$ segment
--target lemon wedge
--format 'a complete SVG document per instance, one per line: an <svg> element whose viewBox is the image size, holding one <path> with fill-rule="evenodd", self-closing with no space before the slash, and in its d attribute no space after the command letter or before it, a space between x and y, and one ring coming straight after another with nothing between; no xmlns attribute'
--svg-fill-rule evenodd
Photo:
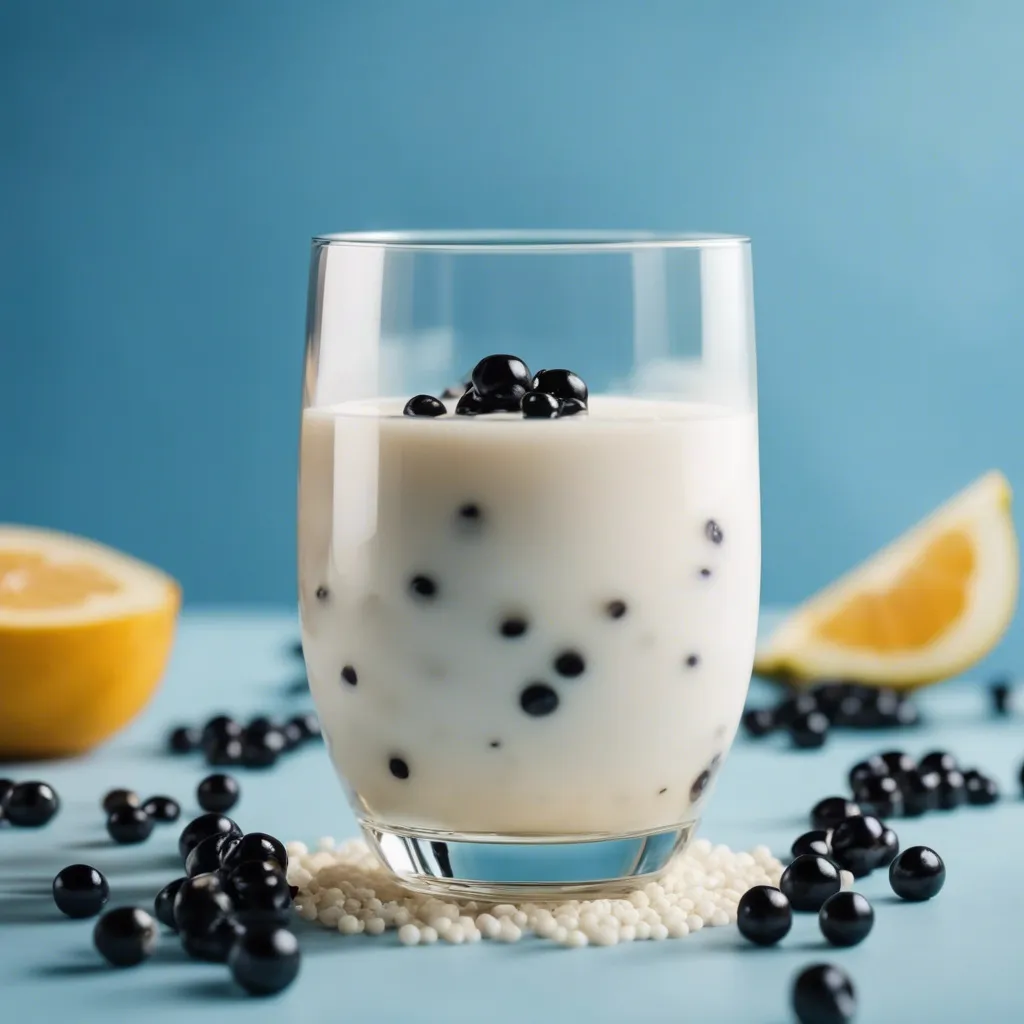
<svg viewBox="0 0 1024 1024"><path fill-rule="evenodd" d="M1016 608L1019 572L1018 545L1011 513L1011 489L1003 474L993 471L982 476L884 549L806 601L784 620L755 654L755 673L771 677L787 677L796 682L826 679L841 679L909 689L956 675L972 666L991 650L1007 629Z"/></svg>
<svg viewBox="0 0 1024 1024"><path fill-rule="evenodd" d="M180 598L178 583L159 570L102 545L81 538L51 531L0 524L0 758L56 757L82 753L112 735L142 709L164 672L171 648Z"/></svg>

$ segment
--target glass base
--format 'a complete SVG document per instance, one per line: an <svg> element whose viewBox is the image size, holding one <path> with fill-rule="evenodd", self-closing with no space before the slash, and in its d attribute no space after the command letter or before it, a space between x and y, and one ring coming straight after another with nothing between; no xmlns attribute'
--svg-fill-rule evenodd
<svg viewBox="0 0 1024 1024"><path fill-rule="evenodd" d="M366 838L386 867L409 889L442 897L460 897L498 902L547 901L627 892L657 877L674 855L686 847L700 822L696 819L654 831L621 835L581 836L498 836L397 829L369 822L361 823Z"/></svg>

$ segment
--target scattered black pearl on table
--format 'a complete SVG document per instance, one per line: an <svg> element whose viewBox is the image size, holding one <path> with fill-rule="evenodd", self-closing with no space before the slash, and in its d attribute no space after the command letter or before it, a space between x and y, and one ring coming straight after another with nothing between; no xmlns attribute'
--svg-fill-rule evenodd
<svg viewBox="0 0 1024 1024"><path fill-rule="evenodd" d="M767 885L759 885L747 890L741 897L737 906L737 926L742 936L757 945L768 946L779 942L792 928L792 909L789 901L780 889Z"/></svg>
<svg viewBox="0 0 1024 1024"><path fill-rule="evenodd" d="M802 970L794 980L791 999L794 1012L800 1024L846 1024L853 1019L856 1012L856 993L849 976L840 968L830 964L816 964Z"/></svg>
<svg viewBox="0 0 1024 1024"><path fill-rule="evenodd" d="M118 907L107 912L98 920L93 932L94 945L102 956L113 966L122 967L135 966L151 956L157 943L158 935L156 924L147 912L137 907Z"/></svg>
<svg viewBox="0 0 1024 1024"><path fill-rule="evenodd" d="M742 719L742 724L746 733L753 738L760 738L768 735L776 729L775 713L769 708L753 708L744 712Z"/></svg>
<svg viewBox="0 0 1024 1024"><path fill-rule="evenodd" d="M823 746L827 740L830 724L828 719L821 711L813 710L798 716L789 724L788 729L792 746L798 749L817 749Z"/></svg>
<svg viewBox="0 0 1024 1024"><path fill-rule="evenodd" d="M803 834L794 841L791 847L791 853L794 858L804 855L830 857L831 853L830 836L830 831L825 829L814 829Z"/></svg>
<svg viewBox="0 0 1024 1024"><path fill-rule="evenodd" d="M341 671L341 677L346 684L355 687L358 683L358 675L355 668L351 665L345 665Z"/></svg>
<svg viewBox="0 0 1024 1024"><path fill-rule="evenodd" d="M1013 688L1009 679L999 679L992 682L989 686L989 695L992 712L998 716L1007 716L1013 711Z"/></svg>
<svg viewBox="0 0 1024 1024"><path fill-rule="evenodd" d="M53 879L52 891L55 904L62 913L71 918L87 918L99 914L109 897L109 885L102 873L92 866L83 864L73 864L62 869Z"/></svg>
<svg viewBox="0 0 1024 1024"><path fill-rule="evenodd" d="M174 919L173 908L175 897L182 884L186 881L186 877L180 877L169 883L160 890L154 901L154 912L156 919L169 928L177 931L177 926Z"/></svg>
<svg viewBox="0 0 1024 1024"><path fill-rule="evenodd" d="M154 826L153 819L140 807L127 804L116 805L108 816L106 823L107 832L116 843L123 845L132 845L144 842L151 836Z"/></svg>
<svg viewBox="0 0 1024 1024"><path fill-rule="evenodd" d="M204 744L205 757L207 764L212 767L228 767L241 764L243 756L243 745L240 737L227 737Z"/></svg>
<svg viewBox="0 0 1024 1024"><path fill-rule="evenodd" d="M964 778L967 803L973 806L986 806L997 802L1000 794L998 785L995 780L975 770L969 770L964 773Z"/></svg>
<svg viewBox="0 0 1024 1024"><path fill-rule="evenodd" d="M202 741L201 732L196 728L182 725L172 729L168 735L167 746L169 752L176 754L185 754L193 752L200 747Z"/></svg>
<svg viewBox="0 0 1024 1024"><path fill-rule="evenodd" d="M264 862L269 861L276 862L283 871L288 868L288 856L283 843L275 837L263 832L247 833L222 849L220 866L223 871L229 872L243 863L250 861Z"/></svg>
<svg viewBox="0 0 1024 1024"><path fill-rule="evenodd" d="M841 867L849 871L857 878L864 877L878 866L881 849L881 839L886 828L876 816L868 814L860 814L846 818L837 824L833 830L830 840L832 851L832 860Z"/></svg>
<svg viewBox="0 0 1024 1024"><path fill-rule="evenodd" d="M221 813L229 810L235 806L240 798L241 790L239 783L233 776L216 772L204 778L197 786L196 795L198 804L204 811Z"/></svg>
<svg viewBox="0 0 1024 1024"><path fill-rule="evenodd" d="M882 759L876 755L872 756L854 765L849 772L848 779L851 789L855 789L860 782L873 777L883 777L889 774L888 767Z"/></svg>
<svg viewBox="0 0 1024 1024"><path fill-rule="evenodd" d="M964 777L959 770L955 769L940 773L938 792L938 810L954 810L967 802L967 796Z"/></svg>
<svg viewBox="0 0 1024 1024"><path fill-rule="evenodd" d="M447 410L443 402L431 395L421 394L410 398L404 407L403 412L404 416L419 417L438 417L446 414Z"/></svg>
<svg viewBox="0 0 1024 1024"><path fill-rule="evenodd" d="M944 864L940 856L932 849L922 846L914 846L900 853L891 863L889 869L890 885L898 897L910 901L925 901L937 895L944 885L946 873Z"/></svg>
<svg viewBox="0 0 1024 1024"><path fill-rule="evenodd" d="M388 767L390 772L396 779L403 780L407 780L410 775L410 770L407 762L402 757L394 756L389 759Z"/></svg>
<svg viewBox="0 0 1024 1024"><path fill-rule="evenodd" d="M176 822L180 817L181 809L179 803L171 797L160 795L148 798L143 804L143 809L156 824L166 824Z"/></svg>
<svg viewBox="0 0 1024 1024"><path fill-rule="evenodd" d="M528 623L524 618L517 616L512 616L502 620L499 627L499 631L502 636L509 639L521 637L528 631Z"/></svg>
<svg viewBox="0 0 1024 1024"><path fill-rule="evenodd" d="M308 741L320 739L322 736L321 728L318 717L314 712L310 712L297 715L290 719L290 723L298 727L303 734L304 740Z"/></svg>
<svg viewBox="0 0 1024 1024"><path fill-rule="evenodd" d="M842 891L828 898L819 910L819 926L824 937L831 945L846 947L856 945L865 939L872 929L874 922L874 911L868 900L858 892Z"/></svg>
<svg viewBox="0 0 1024 1024"><path fill-rule="evenodd" d="M49 823L58 812L60 807L60 801L57 793L49 784L39 781L26 781L12 786L3 805L4 816L12 826L26 828L42 827Z"/></svg>
<svg viewBox="0 0 1024 1024"><path fill-rule="evenodd" d="M416 575L411 578L409 585L410 590L413 596L422 599L433 599L437 594L438 588L437 584L431 577L424 575Z"/></svg>
<svg viewBox="0 0 1024 1024"><path fill-rule="evenodd" d="M230 915L233 911L233 903L224 891L220 877L215 872L186 878L180 886L173 902L173 915L177 931L199 933L209 932L222 918Z"/></svg>
<svg viewBox="0 0 1024 1024"><path fill-rule="evenodd" d="M898 816L903 812L903 796L897 780L891 776L863 778L854 788L853 793L855 799L863 810L883 818Z"/></svg>
<svg viewBox="0 0 1024 1024"><path fill-rule="evenodd" d="M812 712L819 710L817 699L811 692L801 692L793 695L781 701L774 710L774 718L777 725L786 728L798 719Z"/></svg>
<svg viewBox="0 0 1024 1024"><path fill-rule="evenodd" d="M950 753L945 751L932 751L920 759L917 765L918 772L945 772L958 769L957 759Z"/></svg>
<svg viewBox="0 0 1024 1024"><path fill-rule="evenodd" d="M233 946L244 933L244 926L234 916L225 916L218 919L207 931L185 931L181 933L181 943L183 951L193 959L221 963L226 962Z"/></svg>
<svg viewBox="0 0 1024 1024"><path fill-rule="evenodd" d="M255 995L272 995L288 987L298 975L301 963L301 956L298 942L293 933L282 927L272 927L264 929L249 929L237 941L230 952L228 961L234 980L249 993Z"/></svg>
<svg viewBox="0 0 1024 1024"><path fill-rule="evenodd" d="M520 694L519 701L522 710L532 717L541 717L553 713L559 705L559 697L555 690L545 683L532 683L525 687Z"/></svg>
<svg viewBox="0 0 1024 1024"><path fill-rule="evenodd" d="M219 813L207 813L198 817L187 824L180 835L178 847L180 856L183 863L191 851L204 839L210 836L222 833L242 837L242 832L238 825L231 819Z"/></svg>
<svg viewBox="0 0 1024 1024"><path fill-rule="evenodd" d="M242 739L242 764L249 768L268 768L273 766L286 748L285 738L281 730L273 724L254 724L245 729Z"/></svg>
<svg viewBox="0 0 1024 1024"><path fill-rule="evenodd" d="M895 750L882 753L879 755L882 761L887 767L891 775L896 776L909 773L917 768L917 764L911 756L902 751Z"/></svg>
<svg viewBox="0 0 1024 1024"><path fill-rule="evenodd" d="M846 818L858 815L862 812L857 804L840 795L822 799L811 809L810 818L812 828L819 830L827 830L832 829Z"/></svg>
<svg viewBox="0 0 1024 1024"><path fill-rule="evenodd" d="M887 827L884 830L878 844L878 868L888 867L897 855L900 847L898 836L893 829Z"/></svg>
<svg viewBox="0 0 1024 1024"><path fill-rule="evenodd" d="M201 735L201 742L204 746L209 743L232 737L240 737L243 730L241 724L230 716L221 714L210 718L203 727Z"/></svg>
<svg viewBox="0 0 1024 1024"><path fill-rule="evenodd" d="M791 864L784 870L780 880L779 888L789 901L793 909L802 912L817 912L828 897L840 891L839 870L831 860L821 856L802 855L795 858Z"/></svg>
<svg viewBox="0 0 1024 1024"><path fill-rule="evenodd" d="M245 860L226 873L224 881L225 890L231 898L236 910L254 912L258 914L281 914L291 906L291 897L284 871L275 860Z"/></svg>
<svg viewBox="0 0 1024 1024"><path fill-rule="evenodd" d="M190 878L215 872L219 870L221 865L221 852L226 843L233 841L236 838L228 834L220 833L206 838L196 845L188 855L185 861L185 868L186 876Z"/></svg>
<svg viewBox="0 0 1024 1024"><path fill-rule="evenodd" d="M908 817L916 817L936 809L938 805L940 781L940 774L934 770L920 768L903 775L899 782L899 786L903 802L903 814Z"/></svg>
<svg viewBox="0 0 1024 1024"><path fill-rule="evenodd" d="M576 651L568 650L557 655L554 661L554 669L560 675L567 678L574 678L580 676L585 670L585 662L582 656Z"/></svg>
<svg viewBox="0 0 1024 1024"><path fill-rule="evenodd" d="M525 418L549 419L558 417L561 405L557 398L542 392L533 391L528 393L522 398L521 408Z"/></svg>
<svg viewBox="0 0 1024 1024"><path fill-rule="evenodd" d="M142 801L136 792L124 788L120 789L113 789L106 793L102 800L101 807L108 814L117 808L121 806L141 807Z"/></svg>

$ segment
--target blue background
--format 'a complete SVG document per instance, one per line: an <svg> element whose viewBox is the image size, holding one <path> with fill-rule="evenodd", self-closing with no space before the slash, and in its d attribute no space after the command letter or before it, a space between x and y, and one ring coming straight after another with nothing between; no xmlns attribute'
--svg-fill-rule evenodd
<svg viewBox="0 0 1024 1024"><path fill-rule="evenodd" d="M377 1L0 2L0 213L6 240L0 251L0 517L88 533L162 565L181 579L192 602L292 602L294 595L294 475L309 235L344 228L470 226L632 226L740 231L754 237L761 393L766 602L791 602L828 580L991 465L1024 486L1020 386L1024 370L1021 238L1024 233L1024 62L1020 59L1024 6L1016 0L831 3L533 0L385 0Z"/></svg>

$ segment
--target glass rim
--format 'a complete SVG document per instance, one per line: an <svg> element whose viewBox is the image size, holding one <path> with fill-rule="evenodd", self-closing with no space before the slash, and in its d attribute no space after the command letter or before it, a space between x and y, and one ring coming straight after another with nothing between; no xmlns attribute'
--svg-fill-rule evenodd
<svg viewBox="0 0 1024 1024"><path fill-rule="evenodd" d="M737 247L751 244L749 236L725 233L587 229L583 230L546 229L532 230L476 229L472 230L363 231L320 234L313 237L313 247L337 246L430 252L494 252L499 253L628 251L658 249L695 249Z"/></svg>

